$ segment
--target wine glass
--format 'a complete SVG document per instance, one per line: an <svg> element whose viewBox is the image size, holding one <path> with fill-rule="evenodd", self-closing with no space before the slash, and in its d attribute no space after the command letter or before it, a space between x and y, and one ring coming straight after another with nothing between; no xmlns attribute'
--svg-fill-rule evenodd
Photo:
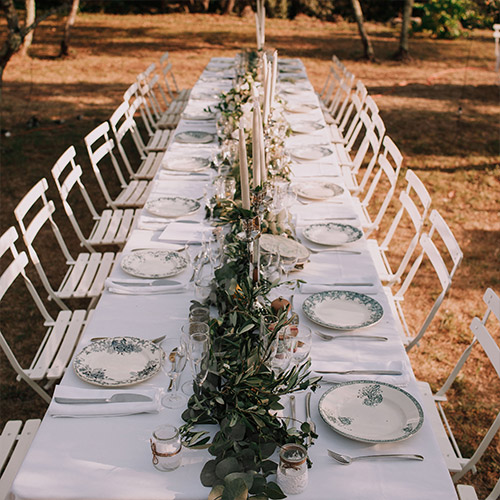
<svg viewBox="0 0 500 500"><path fill-rule="evenodd" d="M293 364L297 366L304 362L308 358L312 344L312 332L310 328L304 325L292 324L286 327L287 332L286 334L291 344L291 360Z"/></svg>
<svg viewBox="0 0 500 500"><path fill-rule="evenodd" d="M262 269L262 276L266 279L271 282L275 282L281 278L280 259L280 255L277 253L271 253L263 253L260 260Z"/></svg>
<svg viewBox="0 0 500 500"><path fill-rule="evenodd" d="M216 205L216 201L207 188L204 189L204 194L203 198L206 206L209 210L209 220L212 221L213 219L213 211Z"/></svg>
<svg viewBox="0 0 500 500"><path fill-rule="evenodd" d="M186 351L182 343L179 338L168 337L163 340L160 345L165 354L165 358L162 368L164 372L170 379L170 383L164 396L161 401L162 405L167 408L182 408L186 403L186 399L184 395L178 392L178 379L186 364Z"/></svg>
<svg viewBox="0 0 500 500"><path fill-rule="evenodd" d="M298 261L299 256L297 251L298 250L294 249L285 255L281 255L280 260L282 269L285 275L287 282L289 278L289 273L294 269Z"/></svg>
<svg viewBox="0 0 500 500"><path fill-rule="evenodd" d="M190 364L195 385L200 390L202 385L206 379L208 371L210 348L208 333L201 333L197 332L190 334L187 349L187 354Z"/></svg>

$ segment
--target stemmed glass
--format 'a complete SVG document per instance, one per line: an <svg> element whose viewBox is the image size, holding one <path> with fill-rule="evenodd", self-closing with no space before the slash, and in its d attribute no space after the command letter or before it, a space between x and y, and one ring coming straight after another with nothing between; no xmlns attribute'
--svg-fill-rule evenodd
<svg viewBox="0 0 500 500"><path fill-rule="evenodd" d="M206 206L209 210L209 220L212 221L213 219L213 211L216 205L216 201L212 196L208 189L204 188L204 201Z"/></svg>
<svg viewBox="0 0 500 500"><path fill-rule="evenodd" d="M287 282L289 278L289 273L294 269L298 261L299 256L298 251L294 249L290 251L287 255L281 255L280 260L282 269L285 275Z"/></svg>
<svg viewBox="0 0 500 500"><path fill-rule="evenodd" d="M170 379L170 383L164 396L161 401L162 405L167 408L180 408L184 406L186 402L185 396L178 392L178 379L186 364L186 350L179 338L168 337L163 340L160 345L165 354L165 358L162 368L164 372Z"/></svg>
<svg viewBox="0 0 500 500"><path fill-rule="evenodd" d="M304 325L293 324L286 327L287 332L286 335L291 343L291 360L293 364L297 366L304 362L309 356L312 344L312 332L310 328Z"/></svg>
<svg viewBox="0 0 500 500"><path fill-rule="evenodd" d="M194 382L198 389L199 390L206 379L208 374L210 347L208 334L204 333L192 333L189 338L189 342L187 348L187 353L191 368Z"/></svg>

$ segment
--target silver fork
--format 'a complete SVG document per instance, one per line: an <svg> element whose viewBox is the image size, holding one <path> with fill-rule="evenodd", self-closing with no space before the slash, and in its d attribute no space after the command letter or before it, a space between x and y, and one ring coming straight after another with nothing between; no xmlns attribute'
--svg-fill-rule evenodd
<svg viewBox="0 0 500 500"><path fill-rule="evenodd" d="M382 454L351 457L347 455L334 452L330 450L327 450L328 455L334 459L339 463L343 465L348 465L357 460L364 459L392 458L402 459L406 459L422 461L425 459L422 455L414 454Z"/></svg>
<svg viewBox="0 0 500 500"><path fill-rule="evenodd" d="M331 336L323 333L317 330L313 330L316 335L317 335L322 339L326 341L330 341L340 339L354 339L359 340L357 339L372 341L387 341L388 339L387 337L381 336L361 335L363 334L333 335Z"/></svg>

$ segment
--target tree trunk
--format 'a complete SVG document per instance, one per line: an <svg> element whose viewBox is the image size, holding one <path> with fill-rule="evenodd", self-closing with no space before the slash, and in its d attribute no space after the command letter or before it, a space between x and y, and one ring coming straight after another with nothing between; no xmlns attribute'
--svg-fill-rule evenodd
<svg viewBox="0 0 500 500"><path fill-rule="evenodd" d="M80 0L72 0L71 10L70 11L65 25L63 37L61 42L60 53L59 55L60 57L69 55L69 47L71 31L75 22L77 14L79 8Z"/></svg>
<svg viewBox="0 0 500 500"><path fill-rule="evenodd" d="M399 48L394 57L395 59L404 61L410 59L409 48L409 33L411 25L411 17L413 9L414 0L405 0L403 10L402 23L400 39Z"/></svg>
<svg viewBox="0 0 500 500"><path fill-rule="evenodd" d="M353 8L356 21L360 35L362 40L364 51L364 58L370 61L374 61L375 57L372 45L364 26L364 19L362 10L361 5L359 0L350 0Z"/></svg>
<svg viewBox="0 0 500 500"><path fill-rule="evenodd" d="M227 0L223 13L224 15L228 15L232 13L234 8L235 2L235 0Z"/></svg>
<svg viewBox="0 0 500 500"><path fill-rule="evenodd" d="M25 26L29 26L35 21L36 13L36 9L35 0L25 0L26 17L25 18ZM32 43L34 31L30 31L25 37L20 50L20 54L23 56L27 55L27 53Z"/></svg>

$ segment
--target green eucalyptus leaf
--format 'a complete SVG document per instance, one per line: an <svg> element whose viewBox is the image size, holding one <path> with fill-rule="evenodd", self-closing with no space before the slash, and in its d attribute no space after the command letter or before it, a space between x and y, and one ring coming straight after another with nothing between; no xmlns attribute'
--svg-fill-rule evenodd
<svg viewBox="0 0 500 500"><path fill-rule="evenodd" d="M266 476L272 473L275 473L277 469L277 464L274 462L270 460L266 460L261 463L261 468L264 475Z"/></svg>
<svg viewBox="0 0 500 500"><path fill-rule="evenodd" d="M281 489L277 484L273 482L269 482L267 485L266 489L266 493L270 499L282 499L286 498L286 496Z"/></svg>
<svg viewBox="0 0 500 500"><path fill-rule="evenodd" d="M245 484L247 489L250 490L252 487L254 480L254 474L247 472L237 472L229 474L224 478L224 483L229 486L229 483L234 481L235 479L239 479L243 480Z"/></svg>
<svg viewBox="0 0 500 500"><path fill-rule="evenodd" d="M220 500L224 491L224 486L220 484L219 484L215 486L214 486L211 491L208 497L208 500Z"/></svg>
<svg viewBox="0 0 500 500"><path fill-rule="evenodd" d="M244 439L246 431L246 426L242 421L238 421L234 426L229 428L229 433L227 434L228 438L234 441L241 441Z"/></svg>
<svg viewBox="0 0 500 500"><path fill-rule="evenodd" d="M265 493L267 485L267 481L266 481L265 477L259 474L255 474L253 478L253 484L249 490L249 493L256 495L263 494Z"/></svg>
<svg viewBox="0 0 500 500"><path fill-rule="evenodd" d="M241 472L241 466L238 461L235 457L227 457L221 461L216 465L215 472L218 478L224 479L228 474L235 472Z"/></svg>
<svg viewBox="0 0 500 500"><path fill-rule="evenodd" d="M237 478L227 481L225 481L224 488L222 495L221 500L247 500L248 496L248 488L245 481L239 477L235 477Z"/></svg>
<svg viewBox="0 0 500 500"><path fill-rule="evenodd" d="M260 456L263 458L267 458L271 456L274 452L276 448L276 443L272 442L262 442L264 443L260 443L259 452L260 450Z"/></svg>
<svg viewBox="0 0 500 500"><path fill-rule="evenodd" d="M205 487L209 487L214 485L217 479L216 470L216 460L208 460L205 464L201 472L200 479L201 477L201 482Z"/></svg>

